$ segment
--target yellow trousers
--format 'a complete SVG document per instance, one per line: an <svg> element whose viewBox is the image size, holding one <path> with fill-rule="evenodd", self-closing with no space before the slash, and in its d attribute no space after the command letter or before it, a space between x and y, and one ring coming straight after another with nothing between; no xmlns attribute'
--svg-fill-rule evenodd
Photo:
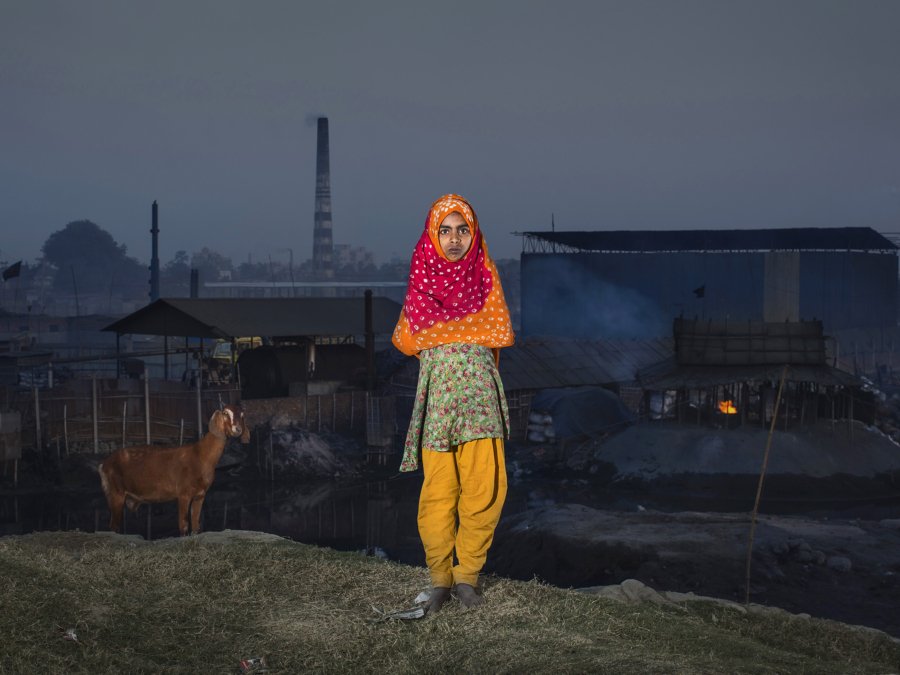
<svg viewBox="0 0 900 675"><path fill-rule="evenodd" d="M507 493L507 485L503 438L488 438L467 442L443 452L423 449L421 453L424 477L418 508L418 527L433 585L437 587L450 587L458 582L476 586L479 574L485 562ZM457 564L452 564L455 549Z"/></svg>

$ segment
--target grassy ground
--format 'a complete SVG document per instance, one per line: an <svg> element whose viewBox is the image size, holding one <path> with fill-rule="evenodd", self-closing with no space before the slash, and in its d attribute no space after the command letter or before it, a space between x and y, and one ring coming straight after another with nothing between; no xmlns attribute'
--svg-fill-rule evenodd
<svg viewBox="0 0 900 675"><path fill-rule="evenodd" d="M246 538L236 533L212 533L190 538L147 542L135 537L67 532L0 538L0 673L238 673L240 658L265 656L270 672L511 673L653 673L810 673L897 672L900 668L900 643L880 634L832 622L775 614L759 615L700 601L680 607L626 604L539 584L492 578L484 579L485 606L466 612L454 601L436 616L414 621L373 623L373 606L388 610L405 609L428 584L426 571L355 554L331 551L262 535ZM68 628L75 630L77 642L63 638Z"/></svg>

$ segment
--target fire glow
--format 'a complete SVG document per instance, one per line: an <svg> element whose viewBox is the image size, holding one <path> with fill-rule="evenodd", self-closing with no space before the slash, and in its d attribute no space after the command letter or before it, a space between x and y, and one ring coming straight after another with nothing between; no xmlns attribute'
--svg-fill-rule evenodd
<svg viewBox="0 0 900 675"><path fill-rule="evenodd" d="M738 412L736 408L731 400L726 400L718 403L718 408L721 413L730 415Z"/></svg>

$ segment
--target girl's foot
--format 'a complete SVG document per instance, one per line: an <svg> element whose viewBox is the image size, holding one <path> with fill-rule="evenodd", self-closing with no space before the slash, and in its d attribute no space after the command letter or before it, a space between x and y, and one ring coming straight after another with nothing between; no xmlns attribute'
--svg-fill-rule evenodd
<svg viewBox="0 0 900 675"><path fill-rule="evenodd" d="M430 595L424 606L426 615L430 615L438 612L450 597L451 589L446 587L434 587L432 590Z"/></svg>
<svg viewBox="0 0 900 675"><path fill-rule="evenodd" d="M460 583L455 586L457 596L461 604L466 608L472 608L482 604L484 601L483 597L477 594L473 586L468 584Z"/></svg>

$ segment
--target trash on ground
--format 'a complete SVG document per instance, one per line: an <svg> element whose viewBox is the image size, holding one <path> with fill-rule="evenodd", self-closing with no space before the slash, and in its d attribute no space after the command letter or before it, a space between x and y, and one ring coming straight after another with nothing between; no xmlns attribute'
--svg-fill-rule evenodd
<svg viewBox="0 0 900 675"><path fill-rule="evenodd" d="M267 665L264 657L248 657L240 660L240 668L242 673L259 673L267 671Z"/></svg>
<svg viewBox="0 0 900 675"><path fill-rule="evenodd" d="M379 616L368 621L375 623L396 620L414 620L419 619L425 616L425 608L420 606L389 612L380 609L372 606L373 611Z"/></svg>

